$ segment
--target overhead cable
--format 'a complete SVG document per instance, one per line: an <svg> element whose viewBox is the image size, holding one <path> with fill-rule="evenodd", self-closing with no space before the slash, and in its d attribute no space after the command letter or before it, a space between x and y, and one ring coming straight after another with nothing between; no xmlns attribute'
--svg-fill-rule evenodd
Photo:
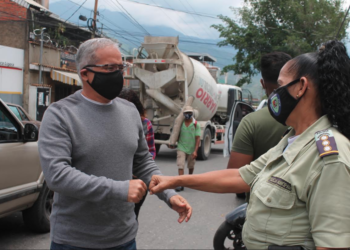
<svg viewBox="0 0 350 250"><path fill-rule="evenodd" d="M122 8L132 20L133 20L138 24L140 28L144 30L146 33L146 34L151 35L136 19L128 12L118 0L115 0Z"/></svg>
<svg viewBox="0 0 350 250"><path fill-rule="evenodd" d="M72 16L74 16L75 13L85 4L87 0L85 0L76 10L70 17L65 20L66 23Z"/></svg>
<svg viewBox="0 0 350 250"><path fill-rule="evenodd" d="M153 7L165 9L173 11L185 13L195 15L206 17L208 18L219 19L218 17L207 14L202 13L198 13L183 11L175 9L165 7L161 6L155 5L144 3L139 2L130 0L121 0L119 1L124 1L133 3L138 4L145 5Z"/></svg>
<svg viewBox="0 0 350 250"><path fill-rule="evenodd" d="M213 32L213 30L208 28L209 27L205 26L203 20L201 16L192 15L190 15L194 18L192 19L199 20L199 23L206 29L204 29L209 36L209 37L214 36L207 31L210 30L210 32ZM195 14L197 14L193 7L190 5L189 1L185 1L185 2L192 10ZM185 5L183 4L182 0L179 1L184 5L184 7L187 9Z"/></svg>
<svg viewBox="0 0 350 250"><path fill-rule="evenodd" d="M189 27L199 38L200 36L197 32L197 31L193 29L193 27L188 25L184 20L181 16L181 18L184 24L186 24L188 28ZM163 1L170 7L171 7L169 3L165 0Z"/></svg>

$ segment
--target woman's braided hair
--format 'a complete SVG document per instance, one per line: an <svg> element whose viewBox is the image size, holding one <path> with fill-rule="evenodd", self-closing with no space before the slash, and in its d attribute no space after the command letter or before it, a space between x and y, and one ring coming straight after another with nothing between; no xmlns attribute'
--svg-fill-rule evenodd
<svg viewBox="0 0 350 250"><path fill-rule="evenodd" d="M331 123L336 126L343 135L350 139L350 59L348 55L344 44L336 40L332 40L323 44L320 48L319 52L315 53L309 53L298 56L291 61L290 71L295 73L296 78L299 78L303 76L308 77L314 83L318 90L318 96L320 100L322 111L322 113L327 115Z"/></svg>
<svg viewBox="0 0 350 250"><path fill-rule="evenodd" d="M329 41L324 43L318 54L318 61L317 59L319 80L318 89L323 111L328 117L332 124L336 125L341 133L350 139L350 59L348 55L344 44L338 41Z"/></svg>

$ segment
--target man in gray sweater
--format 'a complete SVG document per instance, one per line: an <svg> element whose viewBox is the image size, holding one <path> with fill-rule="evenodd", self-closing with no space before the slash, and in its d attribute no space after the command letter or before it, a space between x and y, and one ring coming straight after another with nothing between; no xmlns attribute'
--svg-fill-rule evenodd
<svg viewBox="0 0 350 250"><path fill-rule="evenodd" d="M83 89L64 99L52 104L45 113L40 130L39 149L41 163L47 186L55 192L53 205L50 219L51 227L51 249L136 249L135 239L138 228L138 224L135 218L134 205L142 199L146 191L152 176L161 174L149 152L138 111L133 104L117 97L123 86L123 63L117 44L108 39L102 38L88 40L81 45L76 55L76 61L77 69L83 83ZM179 222L190 219L192 209L185 199L178 195L172 190L167 190L157 196L179 213ZM133 173L141 179L132 180Z"/></svg>

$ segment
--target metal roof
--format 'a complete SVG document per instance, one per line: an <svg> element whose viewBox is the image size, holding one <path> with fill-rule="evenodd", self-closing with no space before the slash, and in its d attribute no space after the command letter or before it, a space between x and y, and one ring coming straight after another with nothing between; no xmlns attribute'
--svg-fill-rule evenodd
<svg viewBox="0 0 350 250"><path fill-rule="evenodd" d="M10 0L14 2L15 2L20 5L28 9L30 6L38 8L41 10L46 11L51 13L51 11L40 4L36 2L33 0Z"/></svg>
<svg viewBox="0 0 350 250"><path fill-rule="evenodd" d="M217 60L217 59L210 55L206 53L195 53L189 52L185 54L188 55L190 57L199 61L214 62L218 61Z"/></svg>

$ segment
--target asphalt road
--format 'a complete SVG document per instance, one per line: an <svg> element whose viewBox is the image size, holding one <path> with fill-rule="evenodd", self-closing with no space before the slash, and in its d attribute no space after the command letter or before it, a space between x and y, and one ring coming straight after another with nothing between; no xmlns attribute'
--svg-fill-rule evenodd
<svg viewBox="0 0 350 250"><path fill-rule="evenodd" d="M167 205L155 196L148 196L140 212L139 221L139 231L136 239L138 249L212 249L212 241L216 230L224 220L225 215L239 205L243 203L243 200L237 199L234 194L214 194L201 192L186 188L180 194L189 201L193 208L193 216L189 222L180 224L177 221L178 217L175 211L171 210ZM17 213L10 216L0 219L0 249L49 249L50 243L49 234L36 234L28 230L23 223L21 213ZM228 158L223 158L222 153L222 146L213 146L212 153L207 161L197 161L195 168L195 173L202 173L226 168ZM168 149L163 145L156 160L157 163L164 175L177 175L176 158L176 151Z"/></svg>

